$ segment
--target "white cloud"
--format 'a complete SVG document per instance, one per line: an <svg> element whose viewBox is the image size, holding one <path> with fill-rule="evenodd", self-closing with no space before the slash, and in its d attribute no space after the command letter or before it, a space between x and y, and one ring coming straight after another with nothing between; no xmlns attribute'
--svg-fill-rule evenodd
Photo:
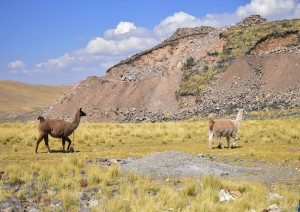
<svg viewBox="0 0 300 212"><path fill-rule="evenodd" d="M124 34L130 32L130 31L135 29L137 28L133 23L129 22L120 22L117 26L115 30L114 28L114 33L118 35L119 34Z"/></svg>
<svg viewBox="0 0 300 212"><path fill-rule="evenodd" d="M19 60L15 60L15 61L9 63L8 65L9 69L13 70L18 69L24 69L26 66L24 62Z"/></svg>
<svg viewBox="0 0 300 212"><path fill-rule="evenodd" d="M236 14L240 17L244 17L253 14L259 14L264 17L267 17L272 20L276 19L291 18L295 18L295 14L299 13L299 2L298 4L296 0L252 0L248 5L242 6L237 9Z"/></svg>
<svg viewBox="0 0 300 212"><path fill-rule="evenodd" d="M119 55L127 55L131 53L139 51L144 50L153 46L159 42L159 41L151 31L144 28L134 26L134 23L128 22L120 22L115 29L109 29L104 33L104 37L97 37L90 41L87 45L85 49L88 54Z"/></svg>
<svg viewBox="0 0 300 212"><path fill-rule="evenodd" d="M201 23L201 21L193 16L183 12L177 12L179 13L174 13L173 15L168 17L161 21L159 25L154 28L154 31L159 37L164 38L165 38L175 31L177 29L181 27L192 27L199 26Z"/></svg>
<svg viewBox="0 0 300 212"><path fill-rule="evenodd" d="M53 72L56 70L63 69L74 63L74 62L78 60L73 56L69 55L71 54L66 53L66 54L58 58L54 59L49 59L48 61L41 63L35 65L35 72L39 72L39 73L43 72L47 72L51 71Z"/></svg>
<svg viewBox="0 0 300 212"><path fill-rule="evenodd" d="M154 38L131 37L129 38L123 39L119 41L117 40L106 40L100 37L97 37L89 42L86 48L87 53L92 54L114 54L112 55L121 54L127 54L131 52L134 52L143 50L149 48L158 43L158 41Z"/></svg>

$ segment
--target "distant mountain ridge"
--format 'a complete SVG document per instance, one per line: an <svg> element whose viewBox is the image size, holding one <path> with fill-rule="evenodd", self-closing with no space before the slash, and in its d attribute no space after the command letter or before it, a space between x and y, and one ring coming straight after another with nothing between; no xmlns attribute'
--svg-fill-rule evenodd
<svg viewBox="0 0 300 212"><path fill-rule="evenodd" d="M37 109L44 108L52 104L64 94L71 86L63 86L41 85L35 85L16 81L4 80L0 82L0 120L11 119L23 113L30 112Z"/></svg>

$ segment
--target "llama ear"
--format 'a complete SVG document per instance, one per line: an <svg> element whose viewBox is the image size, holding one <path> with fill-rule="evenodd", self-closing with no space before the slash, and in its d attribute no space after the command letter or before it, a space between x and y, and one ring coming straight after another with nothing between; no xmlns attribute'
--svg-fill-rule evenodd
<svg viewBox="0 0 300 212"><path fill-rule="evenodd" d="M82 108L80 108L80 111L82 111Z"/></svg>

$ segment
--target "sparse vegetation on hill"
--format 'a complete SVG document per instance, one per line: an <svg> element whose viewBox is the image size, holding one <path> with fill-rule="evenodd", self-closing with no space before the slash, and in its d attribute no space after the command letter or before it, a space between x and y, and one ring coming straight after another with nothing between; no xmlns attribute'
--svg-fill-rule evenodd
<svg viewBox="0 0 300 212"><path fill-rule="evenodd" d="M213 70L204 70L198 71L194 74L190 75L186 77L181 81L179 90L177 91L177 95L182 96L187 96L191 95L192 96L196 96L198 102L202 102L201 101L204 95L203 90L210 84L212 80L219 72L215 67Z"/></svg>
<svg viewBox="0 0 300 212"><path fill-rule="evenodd" d="M297 39L293 41L288 45L300 45L300 35L299 31L300 27L300 18L295 20L288 20L273 22L268 22L257 25L250 26L246 27L232 27L228 28L223 32L221 33L221 37L226 38L226 44L220 57L225 61L235 58L237 56L247 53L262 41L268 38L273 37L283 37L290 34L297 34Z"/></svg>
<svg viewBox="0 0 300 212"><path fill-rule="evenodd" d="M264 61L266 57L261 59L253 57L249 59L247 56L240 60L246 62L241 62L239 66L235 62L235 58L250 54L253 56L264 54L269 57L273 51L287 51L294 54L295 58L299 53L300 35L300 19L271 22L265 22L261 23L255 19L253 19L259 23L247 26L247 17L243 22L243 26L236 26L224 29L220 34L220 38L225 40L223 48L221 52L215 51L208 51L206 56L199 60L192 62L193 66L186 64L190 64L189 57L183 65L183 70L192 69L191 74L183 75L179 89L176 93L177 97L184 96L195 96L196 102L208 111L207 113L216 113L221 111L211 111L210 108L217 107L222 109L223 113L231 113L235 108L240 107L247 108L247 110L258 110L266 108L286 108L285 104L286 98L281 96L278 91L273 98L267 99L272 91L263 90L264 85L278 82L275 75L267 73L279 68L276 65L270 69L271 64ZM294 93L287 90L297 90L296 81L293 81L283 89L283 93ZM281 76L285 76L284 72L289 72L295 68L284 67L280 67ZM230 70L234 75L226 73L224 77L218 80L219 73ZM288 107L293 107L297 106L298 98L291 97L296 101ZM258 93L262 98L257 102L249 102L258 96ZM283 56L282 59L282 64L288 64L293 62L284 62ZM257 90L251 98L253 89ZM280 76L280 81L287 81ZM285 60L292 60L292 57L288 57ZM211 86L214 79L215 81L215 86ZM244 103L246 95L248 103ZM249 17L250 22L253 21L252 17ZM247 75L252 77L245 79ZM203 92L208 88L208 92ZM240 74L242 71L247 73ZM263 92L270 93L265 95ZM230 103L227 99L231 99ZM211 61L215 62L213 65Z"/></svg>

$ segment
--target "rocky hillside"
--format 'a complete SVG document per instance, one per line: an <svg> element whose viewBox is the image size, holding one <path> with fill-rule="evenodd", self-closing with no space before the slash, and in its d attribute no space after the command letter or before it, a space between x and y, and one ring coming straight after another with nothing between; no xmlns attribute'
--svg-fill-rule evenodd
<svg viewBox="0 0 300 212"><path fill-rule="evenodd" d="M259 110L265 108L285 108L300 107L300 20L288 20L272 22L267 22L259 16L252 16L242 20L235 26L228 28L220 28L202 27L178 29L172 36L153 48L134 55L124 60L107 70L106 76L100 77L89 77L85 80L78 83L55 104L50 109L44 116L55 118L72 118L76 108L82 107L88 114L86 121L97 122L124 122L157 121L172 119L178 120L194 114L207 115L211 113L216 113L220 114L231 113L238 107L242 107L248 110Z"/></svg>

